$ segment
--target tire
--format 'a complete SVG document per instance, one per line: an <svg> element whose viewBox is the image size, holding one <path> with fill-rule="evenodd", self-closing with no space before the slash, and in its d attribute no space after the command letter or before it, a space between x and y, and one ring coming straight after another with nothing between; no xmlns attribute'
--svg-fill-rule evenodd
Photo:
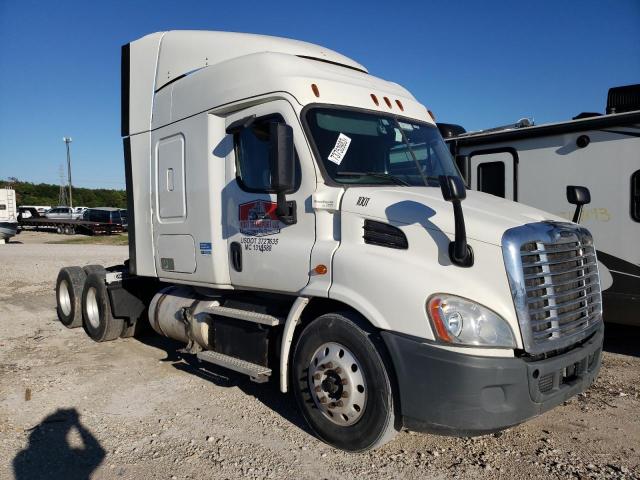
<svg viewBox="0 0 640 480"><path fill-rule="evenodd" d="M79 267L73 266L62 268L59 272L56 283L56 309L58 318L62 324L69 328L75 328L82 326L82 311L81 302L83 289L86 278L86 273Z"/></svg>
<svg viewBox="0 0 640 480"><path fill-rule="evenodd" d="M94 272L101 273L106 273L106 270L104 266L95 264L91 264L82 267L83 270L87 276Z"/></svg>
<svg viewBox="0 0 640 480"><path fill-rule="evenodd" d="M376 448L391 440L401 428L400 415L397 415L392 370L382 343L376 332L370 330L359 316L350 312L324 314L307 325L299 336L294 351L291 383L298 406L310 427L320 439L337 448L355 452Z"/></svg>
<svg viewBox="0 0 640 480"><path fill-rule="evenodd" d="M118 338L123 331L124 327L124 320L112 316L109 297L104 279L104 274L101 272L93 272L87 276L82 295L82 303L83 325L86 332L94 341L99 342L109 341Z"/></svg>
<svg viewBox="0 0 640 480"><path fill-rule="evenodd" d="M57 226L56 229L56 233L59 234L63 234L64 230L62 226Z"/></svg>

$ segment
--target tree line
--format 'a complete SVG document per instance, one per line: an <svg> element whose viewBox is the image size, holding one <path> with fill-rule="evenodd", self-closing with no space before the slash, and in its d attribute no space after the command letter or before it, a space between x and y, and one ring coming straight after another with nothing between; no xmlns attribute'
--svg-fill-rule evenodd
<svg viewBox="0 0 640 480"><path fill-rule="evenodd" d="M11 187L16 191L17 205L48 205L53 207L58 206L59 192L61 186L53 184L24 182L14 178L4 180L0 180L0 188L7 186ZM98 189L94 189L77 187L73 187L72 193L74 206L98 207L107 207L126 208L126 190Z"/></svg>

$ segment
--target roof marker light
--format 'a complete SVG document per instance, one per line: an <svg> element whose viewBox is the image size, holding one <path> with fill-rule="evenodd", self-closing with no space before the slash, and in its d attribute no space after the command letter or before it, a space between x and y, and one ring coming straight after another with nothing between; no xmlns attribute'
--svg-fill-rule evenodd
<svg viewBox="0 0 640 480"><path fill-rule="evenodd" d="M315 84L311 84L311 87L313 92L316 97L319 97L320 95L319 89L317 85L314 83Z"/></svg>
<svg viewBox="0 0 640 480"><path fill-rule="evenodd" d="M372 93L371 96L372 99L376 106L379 106L379 102L377 97L376 95Z"/></svg>
<svg viewBox="0 0 640 480"><path fill-rule="evenodd" d="M398 106L402 112L403 110L404 112L404 108L401 102L399 101L401 100L396 99L395 101Z"/></svg>
<svg viewBox="0 0 640 480"><path fill-rule="evenodd" d="M386 97L383 97L385 102L389 108L392 108L392 106L391 102L388 97L384 96Z"/></svg>

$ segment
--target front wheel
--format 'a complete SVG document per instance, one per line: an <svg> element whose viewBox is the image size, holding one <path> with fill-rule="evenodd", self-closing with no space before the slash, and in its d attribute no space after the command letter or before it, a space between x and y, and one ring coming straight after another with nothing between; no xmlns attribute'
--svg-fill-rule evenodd
<svg viewBox="0 0 640 480"><path fill-rule="evenodd" d="M297 403L308 423L317 436L332 446L349 451L362 451L378 447L392 439L400 428L399 417L396 417L393 384L389 366L380 341L375 332L365 330L357 325L363 323L360 317L350 312L324 314L303 328L293 354L292 384Z"/></svg>

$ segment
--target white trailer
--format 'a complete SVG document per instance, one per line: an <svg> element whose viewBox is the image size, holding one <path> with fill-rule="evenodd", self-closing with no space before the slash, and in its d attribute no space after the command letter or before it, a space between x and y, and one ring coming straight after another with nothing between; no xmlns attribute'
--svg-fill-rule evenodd
<svg viewBox="0 0 640 480"><path fill-rule="evenodd" d="M17 216L16 199L15 190L6 186L5 188L0 188L0 244L4 244L9 239L17 234L17 225L18 227Z"/></svg>
<svg viewBox="0 0 640 480"><path fill-rule="evenodd" d="M545 212L478 192L467 192L428 110L401 86L372 76L361 64L320 46L281 38L222 32L172 31L149 35L122 47L122 129L128 197L130 258L122 267L62 268L57 281L58 317L68 327L82 326L96 342L131 336L146 318L157 333L182 341L203 361L244 373L259 383L274 379L282 392L291 392L312 430L327 444L357 452L382 445L403 426L415 430L470 435L503 429L544 412L587 388L599 372L603 335L600 288L594 245L587 229Z"/></svg>
<svg viewBox="0 0 640 480"><path fill-rule="evenodd" d="M451 125L441 124L440 128L457 159L458 164L470 188L533 206L568 219L572 219L573 209L566 199L566 186L579 185L587 187L591 193L591 203L582 211L581 222L594 234L598 247L598 259L606 268L600 269L604 301L604 319L608 322L640 325L640 171L640 85L613 88L609 91L606 114L584 113L569 121L559 123L520 127L516 125L470 133Z"/></svg>

